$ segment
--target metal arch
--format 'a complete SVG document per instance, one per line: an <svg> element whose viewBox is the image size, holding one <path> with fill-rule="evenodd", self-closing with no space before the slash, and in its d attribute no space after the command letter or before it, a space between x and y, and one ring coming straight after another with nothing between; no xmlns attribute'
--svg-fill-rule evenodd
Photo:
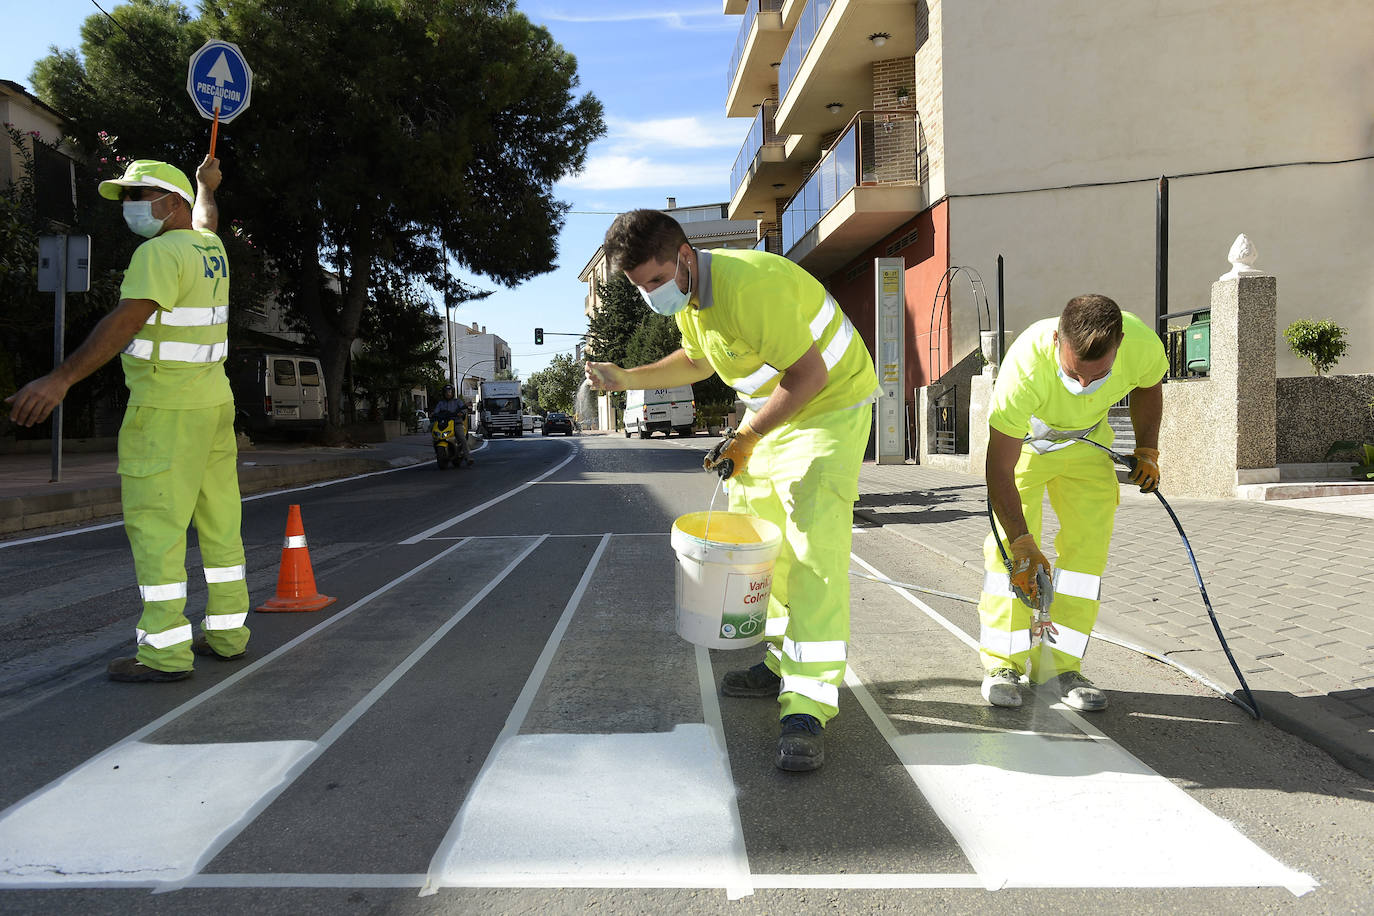
<svg viewBox="0 0 1374 916"><path fill-rule="evenodd" d="M947 269L938 285L932 305L928 341L928 358L932 377L928 380L928 384L933 384L937 377L942 377L951 366L941 370L938 376L934 375L938 365L937 361L942 354L942 348L935 330L944 316L952 285L956 277L962 273L966 278L973 293L975 310L978 319L980 332L993 329L988 301L984 291L982 277L975 268L963 266L954 266Z"/></svg>

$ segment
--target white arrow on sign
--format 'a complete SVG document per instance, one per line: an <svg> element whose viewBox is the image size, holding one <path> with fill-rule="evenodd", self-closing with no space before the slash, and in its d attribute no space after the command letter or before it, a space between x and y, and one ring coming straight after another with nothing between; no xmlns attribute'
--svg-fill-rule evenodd
<svg viewBox="0 0 1374 916"><path fill-rule="evenodd" d="M234 81L232 73L227 61L227 54L222 50L219 58L209 71L206 77L214 80L218 89L215 99L215 111L219 112L221 107L225 82L233 83Z"/></svg>

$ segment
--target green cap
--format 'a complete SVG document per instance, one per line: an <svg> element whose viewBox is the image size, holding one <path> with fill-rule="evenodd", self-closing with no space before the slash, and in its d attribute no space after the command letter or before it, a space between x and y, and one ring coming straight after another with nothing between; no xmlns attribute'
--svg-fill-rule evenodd
<svg viewBox="0 0 1374 916"><path fill-rule="evenodd" d="M102 197L113 200L119 200L122 187L149 187L160 188L178 194L186 200L188 204L194 205L194 192L190 182L181 170L169 164L154 160L137 160L130 163L121 178L102 181L99 185L99 192Z"/></svg>

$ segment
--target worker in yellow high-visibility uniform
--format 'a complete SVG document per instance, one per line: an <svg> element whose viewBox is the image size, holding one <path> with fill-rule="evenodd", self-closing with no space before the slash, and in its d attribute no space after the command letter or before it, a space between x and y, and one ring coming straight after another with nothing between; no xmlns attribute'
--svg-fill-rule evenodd
<svg viewBox="0 0 1374 916"><path fill-rule="evenodd" d="M223 367L227 349L229 267L223 246L216 234L219 216L213 193L222 181L218 160L207 157L196 172L198 194L180 169L154 160L134 160L121 178L100 182L100 194L122 202L126 225L146 240L135 250L122 283L119 304L60 367L12 395L12 419L24 426L43 421L70 388L120 352L130 398L118 445L124 525L131 544L143 611L137 626L137 655L109 663L108 676L117 681L173 681L191 675L193 654L222 659L242 658L250 632L245 623L248 608L231 391ZM196 526L208 595L202 634L195 635L183 612L186 601L186 531L192 521Z"/></svg>
<svg viewBox="0 0 1374 916"><path fill-rule="evenodd" d="M1024 675L1035 685L1050 683L1069 707L1092 711L1106 708L1107 696L1081 673L1081 664L1098 613L1101 578L1105 570L1119 491L1111 458L1099 448L1075 440L1086 438L1110 448L1114 434L1107 421L1109 408L1127 395L1137 445L1131 481L1148 493L1159 485L1158 438L1168 360L1157 334L1106 296L1086 295L1071 299L1059 318L1035 322L1010 346L993 388L986 469L987 490L1013 566L1009 575L994 535L985 540L985 582L979 606L983 698L993 706L1019 707ZM1031 656L1033 612L1016 594L1016 590L1038 602L1037 570L1048 576L1051 566L1040 548L1042 499L1046 491L1060 523L1052 581L1051 626L1041 637L1043 651Z"/></svg>
<svg viewBox="0 0 1374 916"><path fill-rule="evenodd" d="M675 316L683 347L656 363L627 370L608 363L587 363L587 377L597 390L670 388L703 380L714 372L736 390L749 411L737 430L706 458L708 469L730 460L730 508L774 522L785 536L774 570L766 627L767 651L764 662L724 676L721 692L731 696L779 698L781 729L775 762L782 770L814 770L824 763L823 727L838 711L839 691L846 669L849 616L848 574L853 504L878 384L868 349L842 311L817 280L788 259L753 250L695 250L676 220L659 211L637 210L619 216L605 235L605 255L635 285L655 312Z"/></svg>

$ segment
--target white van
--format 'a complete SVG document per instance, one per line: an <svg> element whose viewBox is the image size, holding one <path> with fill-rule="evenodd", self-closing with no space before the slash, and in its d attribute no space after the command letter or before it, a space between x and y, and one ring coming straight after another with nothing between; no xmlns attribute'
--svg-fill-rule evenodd
<svg viewBox="0 0 1374 916"><path fill-rule="evenodd" d="M654 431L661 431L667 436L674 431L683 436L692 436L695 417L695 407L691 385L671 388L636 390L628 390L623 422L626 439L636 432L642 440L649 437Z"/></svg>
<svg viewBox="0 0 1374 916"><path fill-rule="evenodd" d="M225 368L234 392L238 425L247 431L254 432L270 429L316 429L325 426L326 400L319 360L313 356L247 350L235 352L227 359Z"/></svg>

